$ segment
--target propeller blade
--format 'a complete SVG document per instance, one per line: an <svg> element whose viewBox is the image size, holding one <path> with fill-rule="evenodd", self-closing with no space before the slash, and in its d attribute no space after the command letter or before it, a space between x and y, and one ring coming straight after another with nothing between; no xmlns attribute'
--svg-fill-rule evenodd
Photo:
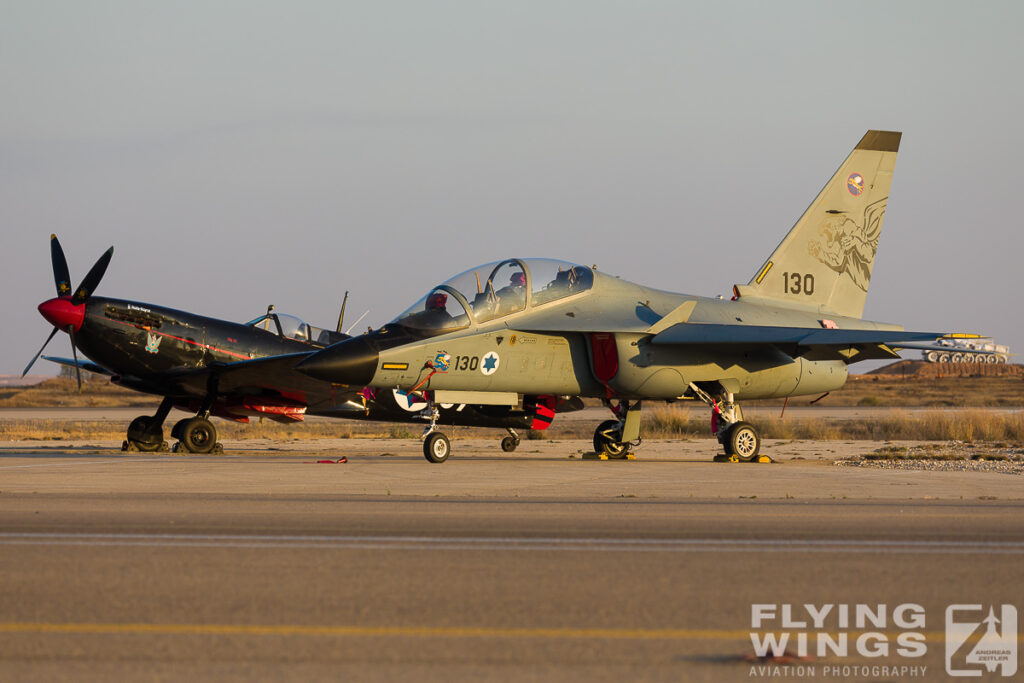
<svg viewBox="0 0 1024 683"><path fill-rule="evenodd" d="M26 375L45 349L48 344L58 331L58 327L54 327L50 334L38 352L24 370L22 374L22 378Z"/></svg>
<svg viewBox="0 0 1024 683"><path fill-rule="evenodd" d="M81 395L82 389L81 371L78 365L77 349L76 344L74 326L69 324L68 329L71 339L72 348L74 361L75 361L75 369L78 386L78 391Z"/></svg>
<svg viewBox="0 0 1024 683"><path fill-rule="evenodd" d="M59 296L67 296L72 293L69 270L63 250L55 234L51 234L51 241L50 245L52 266L57 294Z"/></svg>
<svg viewBox="0 0 1024 683"><path fill-rule="evenodd" d="M78 304L82 303L89 298L96 288L103 276L108 266L115 248L111 247L105 251L93 266L82 281L73 295L71 300L73 304Z"/></svg>

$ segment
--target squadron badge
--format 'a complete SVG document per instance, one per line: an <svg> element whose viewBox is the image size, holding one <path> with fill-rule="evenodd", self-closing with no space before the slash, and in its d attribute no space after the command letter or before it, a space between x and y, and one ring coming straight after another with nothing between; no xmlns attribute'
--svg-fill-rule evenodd
<svg viewBox="0 0 1024 683"><path fill-rule="evenodd" d="M160 344L162 340L162 337L152 332L147 332L145 351L154 354L158 353Z"/></svg>
<svg viewBox="0 0 1024 683"><path fill-rule="evenodd" d="M847 180L847 186L850 193L854 196L860 196L864 190L864 181L862 175L858 173L852 173Z"/></svg>

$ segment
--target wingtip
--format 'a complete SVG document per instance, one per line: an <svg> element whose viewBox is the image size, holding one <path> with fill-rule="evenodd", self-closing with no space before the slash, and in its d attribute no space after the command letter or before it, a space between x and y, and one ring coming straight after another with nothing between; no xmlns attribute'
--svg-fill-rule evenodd
<svg viewBox="0 0 1024 683"><path fill-rule="evenodd" d="M901 141L902 132L896 131L891 131L869 130L863 137L858 144L856 149L861 150L891 152L897 152Z"/></svg>

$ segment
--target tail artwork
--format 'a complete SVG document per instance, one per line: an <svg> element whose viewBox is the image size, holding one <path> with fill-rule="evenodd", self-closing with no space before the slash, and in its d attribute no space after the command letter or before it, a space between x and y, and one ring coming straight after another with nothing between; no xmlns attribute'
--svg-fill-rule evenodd
<svg viewBox="0 0 1024 683"><path fill-rule="evenodd" d="M812 307L823 312L858 318L862 316L893 174L901 133L871 130L867 132L780 244L747 285L734 287L736 296L752 302L760 299L802 307Z"/></svg>

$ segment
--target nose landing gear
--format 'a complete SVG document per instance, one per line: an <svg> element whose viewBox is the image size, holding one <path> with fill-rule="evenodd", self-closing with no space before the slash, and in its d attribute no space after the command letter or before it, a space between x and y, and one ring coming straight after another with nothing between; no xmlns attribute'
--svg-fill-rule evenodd
<svg viewBox="0 0 1024 683"><path fill-rule="evenodd" d="M450 441L446 435L436 430L436 424L440 414L438 409L431 399L424 412L429 411L430 424L426 427L422 436L424 457L431 463L441 463L447 461L451 450Z"/></svg>

